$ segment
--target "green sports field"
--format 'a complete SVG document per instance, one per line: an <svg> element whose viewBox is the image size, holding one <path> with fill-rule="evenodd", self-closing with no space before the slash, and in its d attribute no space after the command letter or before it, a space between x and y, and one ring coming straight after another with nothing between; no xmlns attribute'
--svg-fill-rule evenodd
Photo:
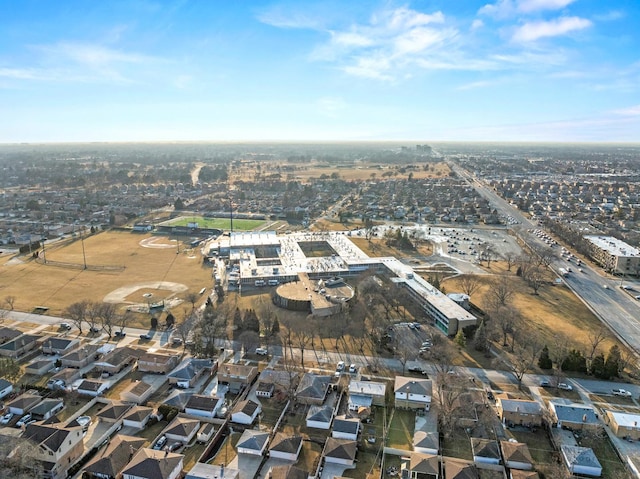
<svg viewBox="0 0 640 479"><path fill-rule="evenodd" d="M190 216L176 218L168 223L172 226L186 226L190 223L197 223L199 228L214 228L224 230L230 230L230 218L210 218ZM233 218L233 227L234 231L249 231L260 227L266 223L266 220L242 219Z"/></svg>

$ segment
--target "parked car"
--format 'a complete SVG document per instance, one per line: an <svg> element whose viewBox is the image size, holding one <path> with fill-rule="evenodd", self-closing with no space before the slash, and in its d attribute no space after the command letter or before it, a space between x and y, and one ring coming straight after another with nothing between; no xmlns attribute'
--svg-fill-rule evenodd
<svg viewBox="0 0 640 479"><path fill-rule="evenodd" d="M93 326L91 326L89 330L90 330L90 332L94 333L98 333L100 332L100 328Z"/></svg>
<svg viewBox="0 0 640 479"><path fill-rule="evenodd" d="M22 416L20 420L16 423L16 427L21 427L25 425L26 425L26 423L32 420L32 415L29 413L25 414L27 415Z"/></svg>
<svg viewBox="0 0 640 479"><path fill-rule="evenodd" d="M167 440L166 436L163 435L157 440L153 447L154 450L160 450L166 444Z"/></svg>
<svg viewBox="0 0 640 479"><path fill-rule="evenodd" d="M345 366L345 365L344 361L339 361L337 364L336 368L336 372L342 372L344 370Z"/></svg>
<svg viewBox="0 0 640 479"><path fill-rule="evenodd" d="M268 350L265 348L258 347L255 351L255 354L265 356L268 354Z"/></svg>
<svg viewBox="0 0 640 479"><path fill-rule="evenodd" d="M60 379L50 379L47 383L47 388L51 390L64 390L65 388L65 381Z"/></svg>
<svg viewBox="0 0 640 479"><path fill-rule="evenodd" d="M629 397L633 396L631 392L624 389L614 389L612 392L614 396Z"/></svg>
<svg viewBox="0 0 640 479"><path fill-rule="evenodd" d="M14 413L10 412L9 412L0 418L0 424L8 424L14 416Z"/></svg>
<svg viewBox="0 0 640 479"><path fill-rule="evenodd" d="M168 452L172 452L176 451L182 447L184 445L180 442L174 442L167 447Z"/></svg>
<svg viewBox="0 0 640 479"><path fill-rule="evenodd" d="M173 339L172 337L172 345L177 346L183 345L182 344L182 339L178 337L174 337Z"/></svg>
<svg viewBox="0 0 640 479"><path fill-rule="evenodd" d="M60 328L64 330L68 330L72 329L72 327L69 323L65 322L61 322L63 323L60 323Z"/></svg>
<svg viewBox="0 0 640 479"><path fill-rule="evenodd" d="M540 382L540 386L543 387L548 387L550 386L550 382L547 380L543 380Z"/></svg>
<svg viewBox="0 0 640 479"><path fill-rule="evenodd" d="M147 334L142 334L139 336L141 340L149 340L151 339L151 335Z"/></svg>
<svg viewBox="0 0 640 479"><path fill-rule="evenodd" d="M122 338L126 336L126 332L122 331L117 331L114 333L115 337L118 337Z"/></svg>
<svg viewBox="0 0 640 479"><path fill-rule="evenodd" d="M559 383L557 387L562 390L571 391L573 390L573 387L570 385L566 383Z"/></svg>
<svg viewBox="0 0 640 479"><path fill-rule="evenodd" d="M357 372L357 368L355 364L351 364L349 367L349 373L353 373L352 374Z"/></svg>

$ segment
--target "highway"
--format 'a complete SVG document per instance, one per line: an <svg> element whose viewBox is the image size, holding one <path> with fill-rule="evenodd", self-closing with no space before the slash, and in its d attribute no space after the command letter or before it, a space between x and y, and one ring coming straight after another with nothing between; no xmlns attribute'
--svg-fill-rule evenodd
<svg viewBox="0 0 640 479"><path fill-rule="evenodd" d="M638 354L640 353L640 306L637 300L620 287L620 280L604 276L588 265L583 263L580 267L583 271L579 272L577 266L559 258L555 258L550 265L553 270L557 272L562 268L571 267L574 271L564 278L566 284L596 316L612 330L622 342L626 344ZM533 223L518 210L466 170L452 162L448 162L450 168L467 181L503 215L517 220L522 227L521 236L527 243L547 247L538 237L527 231L539 227Z"/></svg>

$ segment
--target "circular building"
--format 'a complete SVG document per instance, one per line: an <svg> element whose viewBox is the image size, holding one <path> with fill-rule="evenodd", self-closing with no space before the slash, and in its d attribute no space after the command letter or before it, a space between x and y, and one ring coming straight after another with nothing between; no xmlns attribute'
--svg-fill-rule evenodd
<svg viewBox="0 0 640 479"><path fill-rule="evenodd" d="M300 274L298 281L288 283L281 285L276 289L273 300L276 305L289 310L310 312L312 315L322 317L338 313L342 309L342 305L354 297L354 290L342 278L336 277L318 280L312 280L305 274Z"/></svg>

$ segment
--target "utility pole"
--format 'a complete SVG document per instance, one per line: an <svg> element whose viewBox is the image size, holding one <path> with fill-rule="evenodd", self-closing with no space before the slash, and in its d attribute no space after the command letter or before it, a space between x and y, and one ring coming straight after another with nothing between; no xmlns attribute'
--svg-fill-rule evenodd
<svg viewBox="0 0 640 479"><path fill-rule="evenodd" d="M87 270L86 256L84 244L84 237L83 233L85 229L85 227L82 227L80 232L82 249L83 257L83 263L84 267L83 269Z"/></svg>

